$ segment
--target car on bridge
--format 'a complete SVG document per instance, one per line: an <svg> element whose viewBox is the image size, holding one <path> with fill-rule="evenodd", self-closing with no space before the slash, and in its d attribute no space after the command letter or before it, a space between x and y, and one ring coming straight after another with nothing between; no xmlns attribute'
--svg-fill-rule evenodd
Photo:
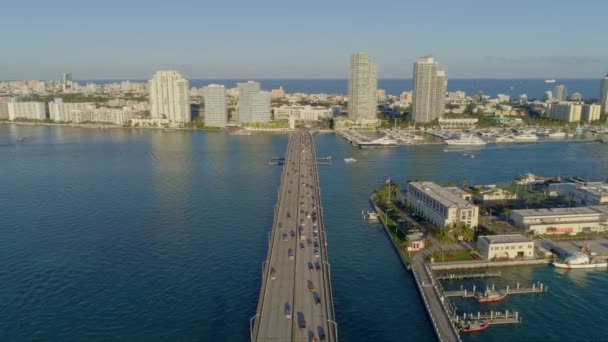
<svg viewBox="0 0 608 342"><path fill-rule="evenodd" d="M290 248L288 251L288 258L292 260L294 259L294 254L292 249Z"/></svg>
<svg viewBox="0 0 608 342"><path fill-rule="evenodd" d="M312 271L314 268L312 262L308 262L307 265L309 270Z"/></svg>

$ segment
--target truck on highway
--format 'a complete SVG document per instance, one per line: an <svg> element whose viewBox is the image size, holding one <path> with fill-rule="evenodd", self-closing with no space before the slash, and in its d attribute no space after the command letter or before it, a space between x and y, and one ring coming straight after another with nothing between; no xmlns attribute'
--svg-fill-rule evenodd
<svg viewBox="0 0 608 342"><path fill-rule="evenodd" d="M297 315L298 320L298 324L299 328L303 329L306 328L306 323L304 315L302 312L298 312Z"/></svg>

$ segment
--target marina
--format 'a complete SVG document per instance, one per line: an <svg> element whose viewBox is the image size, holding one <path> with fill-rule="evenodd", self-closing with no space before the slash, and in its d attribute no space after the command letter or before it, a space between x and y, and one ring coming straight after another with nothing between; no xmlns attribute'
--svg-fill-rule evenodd
<svg viewBox="0 0 608 342"><path fill-rule="evenodd" d="M444 296L447 297L475 298L483 300L486 299L491 299L489 295L484 295L488 293L498 294L502 297L496 297L500 300L504 299L507 295L528 294L538 294L547 292L548 288L541 283L535 283L531 285L533 286L521 287L519 283L511 289L508 285L504 290L496 290L494 285L481 291L477 291L475 285L471 290L463 289L461 285L461 290L455 291L444 291Z"/></svg>

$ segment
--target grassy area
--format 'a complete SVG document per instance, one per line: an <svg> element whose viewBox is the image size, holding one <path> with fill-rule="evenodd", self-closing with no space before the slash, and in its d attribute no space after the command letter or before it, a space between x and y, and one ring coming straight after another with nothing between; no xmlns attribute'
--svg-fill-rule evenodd
<svg viewBox="0 0 608 342"><path fill-rule="evenodd" d="M466 261L475 260L475 258L466 250L456 250L454 251L448 251L444 252L444 256L443 261L447 262L458 261ZM435 254L433 256L435 262L442 262L442 254L443 253L439 252Z"/></svg>

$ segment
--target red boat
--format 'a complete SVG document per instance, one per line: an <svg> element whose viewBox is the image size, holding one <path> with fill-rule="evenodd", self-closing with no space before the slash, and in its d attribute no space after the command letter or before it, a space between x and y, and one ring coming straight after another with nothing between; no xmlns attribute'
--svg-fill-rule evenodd
<svg viewBox="0 0 608 342"><path fill-rule="evenodd" d="M490 290L486 290L488 291L482 293L482 292L477 293L475 297L479 303L488 303L500 301L507 297L507 293L505 292L499 292Z"/></svg>
<svg viewBox="0 0 608 342"><path fill-rule="evenodd" d="M490 324L486 321L476 321L472 322L470 321L466 321L461 327L461 331L464 332L474 332L487 330L490 326Z"/></svg>

